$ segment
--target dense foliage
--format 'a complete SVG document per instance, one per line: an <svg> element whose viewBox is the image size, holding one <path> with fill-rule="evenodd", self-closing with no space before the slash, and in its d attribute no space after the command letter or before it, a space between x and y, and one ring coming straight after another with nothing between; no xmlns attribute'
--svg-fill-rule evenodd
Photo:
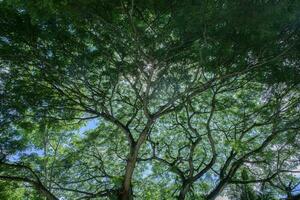
<svg viewBox="0 0 300 200"><path fill-rule="evenodd" d="M222 1L206 0L163 1L153 0L146 1L106 0L39 0L1 0L0 8L0 199L46 199L50 200L65 199L118 199L122 200L141 199L197 199L214 200L220 195L233 199L297 199L299 186L300 142L300 0L226 0Z"/></svg>

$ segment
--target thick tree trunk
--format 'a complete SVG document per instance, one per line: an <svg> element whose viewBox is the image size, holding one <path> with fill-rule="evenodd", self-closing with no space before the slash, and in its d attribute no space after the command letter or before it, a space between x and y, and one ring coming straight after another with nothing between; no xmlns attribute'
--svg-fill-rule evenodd
<svg viewBox="0 0 300 200"><path fill-rule="evenodd" d="M131 182L132 178L136 163L137 158L137 154L135 153L132 154L134 155L131 155L127 162L124 179L123 186L119 199L122 200L131 200L133 199L132 188ZM136 151L135 149L134 153Z"/></svg>
<svg viewBox="0 0 300 200"><path fill-rule="evenodd" d="M180 192L180 193L178 197L178 200L184 200L186 195L186 193L181 191Z"/></svg>
<svg viewBox="0 0 300 200"><path fill-rule="evenodd" d="M214 190L209 193L206 198L206 200L215 200L218 195L222 192L225 187L227 183L226 181L221 181Z"/></svg>
<svg viewBox="0 0 300 200"><path fill-rule="evenodd" d="M119 196L119 200L132 200L133 198L132 183L131 185L132 179L132 178L136 164L139 150L146 139L151 126L153 124L153 120L149 120L146 125L144 129L140 135L136 143L132 143L129 154L125 171L123 186Z"/></svg>
<svg viewBox="0 0 300 200"><path fill-rule="evenodd" d="M55 196L48 190L44 187L38 186L37 187L37 188L40 192L41 190L41 192L47 199L48 200L57 200L59 199Z"/></svg>
<svg viewBox="0 0 300 200"><path fill-rule="evenodd" d="M131 200L133 199L132 188L132 183L131 185L132 178L136 164L138 156L138 153L141 146L144 142L146 138L146 133L145 133L141 135L137 143L131 148L130 153L128 157L127 163L125 171L123 186L119 199L122 200Z"/></svg>
<svg viewBox="0 0 300 200"><path fill-rule="evenodd" d="M133 194L132 189L131 187L129 191L125 191L124 188L120 193L118 197L119 200L133 200Z"/></svg>
<svg viewBox="0 0 300 200"><path fill-rule="evenodd" d="M178 200L184 200L186 198L186 194L187 194L192 184L192 182L190 181L185 181L182 185L178 198Z"/></svg>

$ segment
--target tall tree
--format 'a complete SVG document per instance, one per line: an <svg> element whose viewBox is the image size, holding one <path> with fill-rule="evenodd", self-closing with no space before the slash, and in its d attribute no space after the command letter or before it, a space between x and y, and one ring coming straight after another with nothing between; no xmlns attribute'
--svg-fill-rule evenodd
<svg viewBox="0 0 300 200"><path fill-rule="evenodd" d="M24 183L25 190L29 186L48 199L77 199L105 198L125 200L138 199L214 199L232 185L263 183L273 187L281 177L288 181L287 171L293 173L299 164L300 97L299 88L300 73L299 66L300 34L299 14L300 2L295 0L271 1L254 1L250 0L236 1L125 1L121 0L99 1L92 0L40 1L2 0L0 4L0 92L1 96L0 123L0 141L5 141L1 145L0 180ZM247 179L241 178L243 173L252 174Z"/></svg>

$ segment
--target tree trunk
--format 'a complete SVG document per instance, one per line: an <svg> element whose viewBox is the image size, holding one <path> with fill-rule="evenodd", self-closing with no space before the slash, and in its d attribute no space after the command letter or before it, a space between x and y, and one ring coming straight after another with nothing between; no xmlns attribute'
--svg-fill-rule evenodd
<svg viewBox="0 0 300 200"><path fill-rule="evenodd" d="M123 187L121 191L119 199L122 200L131 200L133 199L132 188L131 182L132 178L136 163L137 156L136 153L132 153L134 154L129 158L127 162L125 175L124 178ZM134 152L136 151L135 149Z"/></svg>
<svg viewBox="0 0 300 200"><path fill-rule="evenodd" d="M58 198L51 193L51 192L46 189L47 188L41 187L43 188L38 188L39 192L40 190L41 192L47 199L48 200L58 200ZM40 187L39 185L38 187Z"/></svg>
<svg viewBox="0 0 300 200"><path fill-rule="evenodd" d="M213 191L212 191L207 195L206 200L215 200L218 195L222 192L227 183L226 181L221 181Z"/></svg>
<svg viewBox="0 0 300 200"><path fill-rule="evenodd" d="M186 195L188 192L191 186L191 184L189 183L183 183L178 197L178 200L184 200L186 196Z"/></svg>
<svg viewBox="0 0 300 200"><path fill-rule="evenodd" d="M121 189L119 200L131 200L133 199L132 188L132 184L131 184L133 173L135 168L138 155L138 152L142 143L145 141L139 140L139 142L133 147L131 147L130 154L129 154L126 167L125 172L122 191Z"/></svg>
<svg viewBox="0 0 300 200"><path fill-rule="evenodd" d="M146 125L144 129L140 135L136 143L132 143L130 150L125 171L123 186L119 196L119 200L132 200L133 198L132 183L131 185L133 173L135 168L138 156L138 153L141 146L145 141L147 137L149 129L153 123L153 120L149 120Z"/></svg>
<svg viewBox="0 0 300 200"><path fill-rule="evenodd" d="M178 200L184 200L186 195L186 193L182 191L180 191L180 193L178 197Z"/></svg>

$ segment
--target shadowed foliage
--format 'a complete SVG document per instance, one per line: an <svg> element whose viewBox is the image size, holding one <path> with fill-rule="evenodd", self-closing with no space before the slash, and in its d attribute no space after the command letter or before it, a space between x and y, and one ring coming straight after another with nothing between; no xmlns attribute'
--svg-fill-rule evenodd
<svg viewBox="0 0 300 200"><path fill-rule="evenodd" d="M296 0L246 0L238 1L228 0L220 1L206 0L163 1L89 0L26 0L1 0L0 5L0 189L0 199L45 199L50 200L67 199L118 199L122 200L143 199L195 199L212 200L222 195L235 199L296 199L299 186L300 138L300 66L300 2Z"/></svg>

